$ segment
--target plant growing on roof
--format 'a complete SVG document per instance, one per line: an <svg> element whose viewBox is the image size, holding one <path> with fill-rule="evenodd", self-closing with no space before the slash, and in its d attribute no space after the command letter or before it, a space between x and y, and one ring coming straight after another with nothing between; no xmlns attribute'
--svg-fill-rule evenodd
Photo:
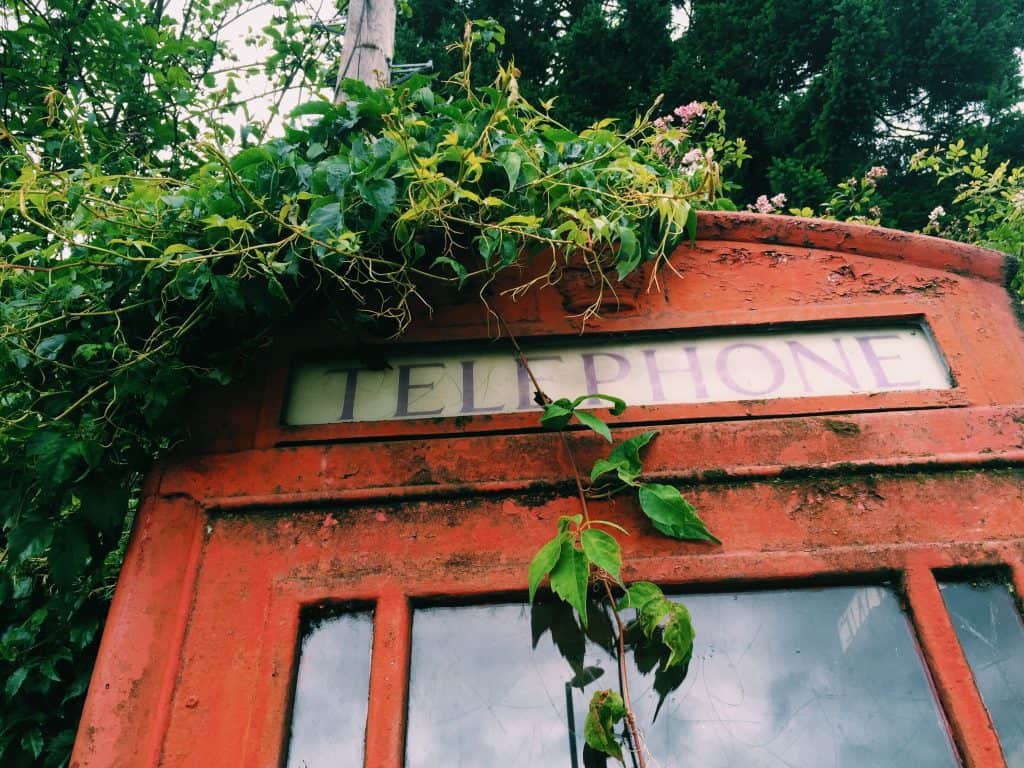
<svg viewBox="0 0 1024 768"><path fill-rule="evenodd" d="M720 197L722 166L743 161L742 147L721 137L718 123L697 121L668 135L645 115L626 127L604 120L577 134L519 96L514 66L499 66L494 84L476 90L469 84L473 47L501 42L502 30L491 22L469 24L460 44L464 70L443 84L418 76L394 88L377 90L349 81L342 104L318 102L300 107L283 137L227 155L209 144L192 148L202 162L190 172L173 178L156 171L115 175L94 164L59 170L8 133L0 165L0 222L0 464L0 505L4 550L0 565L0 603L11 628L0 639L0 677L6 680L0 718L12 725L0 734L0 753L39 756L50 742L56 763L69 744L69 723L49 723L40 715L73 673L72 702L81 701L89 671L74 660L90 657L116 571L136 484L149 463L182 437L187 392L198 382L231 382L281 318L305 308L329 306L340 326L368 325L395 334L410 324L432 282L467 288L486 300L486 286L503 268L542 258L541 277L519 288L556 281L567 261L580 259L599 275L598 293L646 263L662 264L673 246L695 233L697 207L732 207ZM697 152L702 129L715 152ZM19 703L28 695L40 702L29 709ZM72 138L80 128L71 123L62 128Z"/></svg>

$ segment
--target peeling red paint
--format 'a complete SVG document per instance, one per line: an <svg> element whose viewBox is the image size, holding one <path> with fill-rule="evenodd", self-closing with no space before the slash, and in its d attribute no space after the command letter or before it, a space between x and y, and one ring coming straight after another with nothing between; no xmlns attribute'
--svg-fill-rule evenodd
<svg viewBox="0 0 1024 768"><path fill-rule="evenodd" d="M73 766L274 766L282 764L301 607L332 599L375 604L366 766L400 768L403 762L412 601L439 596L524 595L527 564L561 515L575 513L577 503L557 437L537 431L533 414L288 428L279 425L290 357L308 335L283 334L264 370L240 388L203 397L196 443L151 474L108 624L74 752ZM686 586L896 577L905 585L908 607L934 686L966 766L1003 766L996 738L939 596L933 570L958 566L1006 565L1018 590L1024 589L1024 342L1004 289L1005 258L990 251L876 228L745 214L703 215L696 245L679 247L671 260L683 277L662 274L662 293L632 290L627 303L588 324L587 333L756 326L805 321L923 318L930 325L957 381L953 390L635 408L615 424L620 438L657 424L661 433L647 449L649 478L678 483L725 544L678 543L657 535L627 500L597 501L596 513L627 526L624 577ZM518 335L579 333L579 321L564 317L565 296L550 288L514 304L498 298L504 318ZM410 336L417 343L490 338L496 330L476 304L440 308ZM608 449L597 437L576 431L569 439L584 465Z"/></svg>

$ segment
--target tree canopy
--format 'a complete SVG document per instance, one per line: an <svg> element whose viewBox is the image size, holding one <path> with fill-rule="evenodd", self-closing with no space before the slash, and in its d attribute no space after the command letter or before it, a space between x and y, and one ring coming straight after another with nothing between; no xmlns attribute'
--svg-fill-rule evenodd
<svg viewBox="0 0 1024 768"><path fill-rule="evenodd" d="M931 180L907 177L907 157L922 148L964 137L974 145L989 144L994 154L1018 163L1024 159L1024 126L1021 54L1024 37L1024 0L772 0L692 0L683 4L656 0L579 0L502 2L498 0L412 0L413 13L398 36L398 60L444 62L444 44L468 17L492 15L509 28L506 50L522 71L523 91L542 99L557 97L553 114L576 128L610 114L628 120L649 107L660 92L667 107L696 100L717 100L727 111L730 131L746 140L752 158L738 178L749 199L765 193L785 193L795 206L813 206L827 198L833 185L877 165L889 166L890 223L907 228L922 227L936 199Z"/></svg>

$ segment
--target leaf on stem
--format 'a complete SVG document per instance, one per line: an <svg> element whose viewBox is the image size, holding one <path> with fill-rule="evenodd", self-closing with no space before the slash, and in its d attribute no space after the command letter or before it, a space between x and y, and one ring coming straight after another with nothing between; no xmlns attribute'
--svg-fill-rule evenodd
<svg viewBox="0 0 1024 768"><path fill-rule="evenodd" d="M540 420L540 425L546 429L558 431L565 428L573 415L574 407L573 403L565 398L544 405L544 412Z"/></svg>
<svg viewBox="0 0 1024 768"><path fill-rule="evenodd" d="M570 541L567 533L561 532L549 541L536 553L530 564L528 572L529 594L529 602L533 602L536 591L543 579L549 574L556 564L561 554L563 543Z"/></svg>
<svg viewBox="0 0 1024 768"><path fill-rule="evenodd" d="M657 530L670 537L683 540L703 540L721 544L720 540L710 533L691 504L684 499L675 487L661 484L645 483L639 489L639 499L642 510L651 520Z"/></svg>
<svg viewBox="0 0 1024 768"><path fill-rule="evenodd" d="M572 407L575 409L582 403L587 400L594 399L604 400L612 404L609 410L611 414L617 416L622 414L628 406L625 400L617 397L600 393L593 393L577 397L572 403Z"/></svg>
<svg viewBox="0 0 1024 768"><path fill-rule="evenodd" d="M620 480L627 484L635 484L636 478L642 471L642 463L638 452L650 442L657 433L657 430L650 430L621 442L613 447L607 459L598 460L594 465L591 472L591 482L610 472L617 472Z"/></svg>
<svg viewBox="0 0 1024 768"><path fill-rule="evenodd" d="M670 656L664 667L669 668L686 661L690 658L692 652L695 633L689 611L683 604L670 602L669 618L664 627L663 634L663 641L670 651Z"/></svg>
<svg viewBox="0 0 1024 768"><path fill-rule="evenodd" d="M650 638L661 623L669 613L670 615L672 603L662 595L661 597L647 601L638 611L638 619L645 636Z"/></svg>
<svg viewBox="0 0 1024 768"><path fill-rule="evenodd" d="M651 582L644 581L640 581L632 584L626 589L626 593L620 600L617 605L618 610L623 610L628 608L641 609L647 602L657 599L664 599L664 595L659 587Z"/></svg>
<svg viewBox="0 0 1024 768"><path fill-rule="evenodd" d="M562 541L559 558L550 573L551 588L560 598L576 610L585 629L587 625L587 609L586 598L589 581L590 562L583 552L579 550L567 538Z"/></svg>
<svg viewBox="0 0 1024 768"><path fill-rule="evenodd" d="M612 438L609 427L602 420L590 413L585 411L576 411L575 414L580 423L587 427L602 437L608 442L612 443Z"/></svg>
<svg viewBox="0 0 1024 768"><path fill-rule="evenodd" d="M621 748L614 732L615 725L622 721L626 713L622 696L608 688L596 692L592 697L584 726L584 734L586 742L591 748L622 761L623 759Z"/></svg>
<svg viewBox="0 0 1024 768"><path fill-rule="evenodd" d="M592 528L582 531L581 538L583 552L592 564L605 571L614 578L617 582L621 583L621 551L620 546L616 539L607 533Z"/></svg>

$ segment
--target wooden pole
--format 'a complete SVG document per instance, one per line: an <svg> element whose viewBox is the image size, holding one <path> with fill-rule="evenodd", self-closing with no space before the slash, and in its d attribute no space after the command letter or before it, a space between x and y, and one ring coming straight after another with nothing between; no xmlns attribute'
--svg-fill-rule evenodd
<svg viewBox="0 0 1024 768"><path fill-rule="evenodd" d="M350 0L344 41L335 95L336 104L344 100L340 87L342 80L348 78L359 80L373 87L388 85L394 48L396 16L396 0Z"/></svg>

